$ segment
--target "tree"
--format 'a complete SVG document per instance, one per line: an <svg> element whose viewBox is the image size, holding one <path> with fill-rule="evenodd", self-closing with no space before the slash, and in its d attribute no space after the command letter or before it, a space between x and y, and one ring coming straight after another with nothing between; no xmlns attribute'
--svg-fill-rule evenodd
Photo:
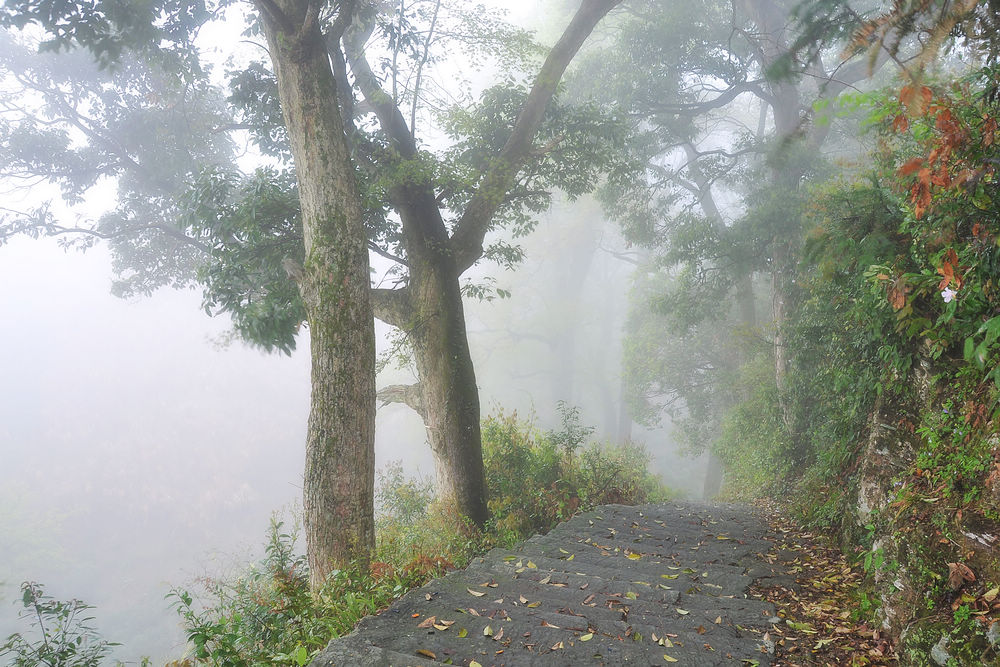
<svg viewBox="0 0 1000 667"><path fill-rule="evenodd" d="M399 53L405 37L405 12L387 15L375 4L261 0L255 4L268 46L273 71L256 64L232 77L232 97L244 118L227 109L214 128L202 126L203 137L227 128L250 129L264 154L276 157L279 164L246 178L227 165L185 173L186 193L160 188L157 196L170 205L143 220L133 201L122 201L122 229L108 229L105 219L89 230L58 225L45 209L8 219L6 231L134 239L121 263L144 290L164 280L156 249L135 240L180 241L201 251L197 278L206 285L206 308L232 312L238 333L268 347L290 350L298 324L307 321L312 344L313 386L305 481L306 533L314 586L333 566L364 555L373 543L372 506L374 390L373 313L404 330L412 343L420 377L420 403L434 449L441 493L476 523L486 519L479 427L478 390L466 339L460 276L487 253L483 241L500 216L523 220L524 210L540 206L548 196L540 183L581 191L593 185L599 167L579 158L585 150L602 147L583 122L539 149L534 145L564 70L599 20L619 2L611 0L584 0L563 36L548 55L527 94L501 87L489 91L481 108L494 112L492 127L459 128L458 157L468 159L462 173L418 146L414 126L423 65L428 61L439 1L423 42L417 41L410 122L402 114L399 97L383 91L364 46L378 25ZM205 81L191 42L193 32L219 8L178 0L129 9L114 3L59 3L53 8L27 0L8 4L0 15L8 26L38 21L50 34L49 49L81 43L107 65L129 50L189 82ZM401 289L369 289L368 248L404 266ZM28 173L62 183L76 182L74 175L46 173L44 168L75 149L65 141L39 160L21 160ZM127 155L111 161L107 170L126 182L143 164ZM165 271L178 283L192 278L178 265ZM67 93L57 88L51 106L61 108ZM400 227L390 225L389 208L399 215ZM582 162L593 166L581 171L563 167ZM61 122L74 125L71 114L59 113ZM280 166L290 155L295 172ZM99 146L114 137L91 136ZM273 122L280 101L282 126ZM374 116L377 132L365 125ZM355 87L365 103L356 105Z"/></svg>
<svg viewBox="0 0 1000 667"><path fill-rule="evenodd" d="M828 137L837 130L830 111L841 93L868 76L869 65L862 58L844 65L822 47L798 58L797 32L787 18L791 5L773 0L749 0L731 5L709 1L679 5L640 2L631 4L620 25L620 42L610 47L623 54L627 63L610 63L606 55L593 55L597 81L615 81L601 90L624 103L636 122L637 140L632 144L645 168L641 178L631 173L613 174L604 192L610 208L634 240L656 250L659 264L676 279L659 301L693 351L705 325L749 331L760 323L754 292L766 289L772 308L769 326L760 331L773 339L774 376L787 427L792 434L797 426L785 400L789 359L784 323L795 292L793 269L801 234L800 215L803 185L824 168L821 157ZM709 383L723 382L740 360L740 351L733 336L702 365ZM658 386L666 395L661 404L689 411L702 391L691 391L693 377L675 383L636 387L640 395ZM719 430L698 428L696 432L709 437ZM684 26L685 39L676 39L677 27ZM711 411L717 427L723 412ZM611 80L610 68L625 74ZM714 384L722 395L726 385ZM785 76L773 75L782 66Z"/></svg>

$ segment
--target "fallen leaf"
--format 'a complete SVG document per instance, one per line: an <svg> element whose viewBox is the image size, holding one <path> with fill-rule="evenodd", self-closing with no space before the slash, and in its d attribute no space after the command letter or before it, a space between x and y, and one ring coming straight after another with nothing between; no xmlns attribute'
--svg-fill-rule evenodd
<svg viewBox="0 0 1000 667"><path fill-rule="evenodd" d="M690 612L686 610L678 608L676 610L678 614L683 615L688 615Z"/></svg>
<svg viewBox="0 0 1000 667"><path fill-rule="evenodd" d="M482 597L486 595L486 594L487 593L474 590L475 589L468 588L467 591L474 596L478 597Z"/></svg>
<svg viewBox="0 0 1000 667"><path fill-rule="evenodd" d="M559 641L551 647L551 650L559 650L564 648L564 645L562 641Z"/></svg>
<svg viewBox="0 0 1000 667"><path fill-rule="evenodd" d="M469 667L482 667L482 665L478 662L474 660L473 660L469 662Z"/></svg>
<svg viewBox="0 0 1000 667"><path fill-rule="evenodd" d="M427 657L433 660L436 660L436 654L428 650L424 649L417 649L416 652L417 654L422 656Z"/></svg>
<svg viewBox="0 0 1000 667"><path fill-rule="evenodd" d="M432 595L429 593L425 593L425 600L427 601L431 601L432 599Z"/></svg>
<svg viewBox="0 0 1000 667"><path fill-rule="evenodd" d="M560 629L560 626L557 626L549 623L545 620L543 619L540 624L540 625L544 627L548 627L556 629Z"/></svg>
<svg viewBox="0 0 1000 667"><path fill-rule="evenodd" d="M988 602L992 602L997 596L1000 592L1000 587L995 587L983 594L983 599Z"/></svg>
<svg viewBox="0 0 1000 667"><path fill-rule="evenodd" d="M426 629L432 627L436 621L436 616L432 616L427 618L417 625L418 628Z"/></svg>
<svg viewBox="0 0 1000 667"><path fill-rule="evenodd" d="M589 633L579 636L579 640L583 642L591 640L593 637L593 633Z"/></svg>
<svg viewBox="0 0 1000 667"><path fill-rule="evenodd" d="M529 561L527 563L527 568L532 569L536 569L537 567L533 562Z"/></svg>
<svg viewBox="0 0 1000 667"><path fill-rule="evenodd" d="M468 632L466 628L461 628L459 631L457 636L460 638L464 638L468 636Z"/></svg>
<svg viewBox="0 0 1000 667"><path fill-rule="evenodd" d="M976 579L975 575L969 567L962 563L948 563L949 572L948 579L948 583L952 590L957 590L966 582L972 582Z"/></svg>
<svg viewBox="0 0 1000 667"><path fill-rule="evenodd" d="M785 621L789 627L796 631L803 632L810 634L816 634L817 632L810 623L801 622L797 622L790 620Z"/></svg>
<svg viewBox="0 0 1000 667"><path fill-rule="evenodd" d="M666 662L675 663L673 662L678 662L678 660L668 655L664 654L663 657Z"/></svg>
<svg viewBox="0 0 1000 667"><path fill-rule="evenodd" d="M537 602L532 602L525 605L529 608L535 608L539 607L541 603L540 601L535 601Z"/></svg>
<svg viewBox="0 0 1000 667"><path fill-rule="evenodd" d="M699 625L696 629L696 633L700 635L705 634L706 630L703 625Z"/></svg>
<svg viewBox="0 0 1000 667"><path fill-rule="evenodd" d="M487 625L483 630L483 635L488 637L493 635L493 631L491 627L492 626Z"/></svg>
<svg viewBox="0 0 1000 667"><path fill-rule="evenodd" d="M637 560L641 559L642 556L639 554L634 552L632 553L627 554L627 558L631 559L632 560Z"/></svg>
<svg viewBox="0 0 1000 667"><path fill-rule="evenodd" d="M721 624L722 621L721 616L719 616L715 619L714 623L717 624Z"/></svg>

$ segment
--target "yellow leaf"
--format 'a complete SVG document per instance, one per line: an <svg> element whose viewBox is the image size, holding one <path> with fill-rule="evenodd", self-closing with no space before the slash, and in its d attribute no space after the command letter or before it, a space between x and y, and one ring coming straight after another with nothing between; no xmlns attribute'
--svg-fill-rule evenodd
<svg viewBox="0 0 1000 667"><path fill-rule="evenodd" d="M665 637L664 637L662 638L661 639L661 645L665 647L669 648L673 647L673 644L669 638Z"/></svg>
<svg viewBox="0 0 1000 667"><path fill-rule="evenodd" d="M579 639L581 641L588 641L592 639L593 637L593 633L587 633L587 634L580 636Z"/></svg>
<svg viewBox="0 0 1000 667"><path fill-rule="evenodd" d="M458 637L460 638L464 638L468 636L468 632L466 628L461 628L458 633Z"/></svg>
<svg viewBox="0 0 1000 667"><path fill-rule="evenodd" d="M634 591L629 591L625 594L626 598L633 600L636 600L638 596L637 595Z"/></svg>
<svg viewBox="0 0 1000 667"><path fill-rule="evenodd" d="M627 557L632 560L637 560L641 559L641 555L637 553L631 553L627 554Z"/></svg>
<svg viewBox="0 0 1000 667"><path fill-rule="evenodd" d="M417 649L416 652L417 654L422 656L427 657L433 660L436 660L436 654L428 650L424 649Z"/></svg>
<svg viewBox="0 0 1000 667"><path fill-rule="evenodd" d="M487 593L474 590L475 589L468 588L467 591L472 595L478 597L482 597L486 595L486 594Z"/></svg>
<svg viewBox="0 0 1000 667"><path fill-rule="evenodd" d="M529 608L535 608L539 607L541 603L540 601L535 601L537 602L532 602L525 605Z"/></svg>
<svg viewBox="0 0 1000 667"><path fill-rule="evenodd" d="M666 662L678 662L678 660L668 655L664 654L663 657Z"/></svg>
<svg viewBox="0 0 1000 667"><path fill-rule="evenodd" d="M572 561L575 557L575 554L571 554L566 560L568 561Z"/></svg>
<svg viewBox="0 0 1000 667"><path fill-rule="evenodd" d="M473 660L469 662L469 667L482 667L482 665L478 662L474 660Z"/></svg>
<svg viewBox="0 0 1000 667"><path fill-rule="evenodd" d="M676 610L678 614L684 615L688 615L690 612L686 610L678 608Z"/></svg>
<svg viewBox="0 0 1000 667"><path fill-rule="evenodd" d="M983 595L983 599L988 602L992 602L1000 593L1000 587L994 587L988 591Z"/></svg>
<svg viewBox="0 0 1000 667"><path fill-rule="evenodd" d="M487 636L492 636L493 632L492 627L488 625L484 628L483 633L483 635L489 637Z"/></svg>
<svg viewBox="0 0 1000 667"><path fill-rule="evenodd" d="M714 623L717 624L721 624L722 621L721 616L719 616L715 619Z"/></svg>
<svg viewBox="0 0 1000 667"><path fill-rule="evenodd" d="M527 567L531 569L536 569L537 567L533 562L529 561L527 563Z"/></svg>
<svg viewBox="0 0 1000 667"><path fill-rule="evenodd" d="M556 650L563 649L564 645L562 641L560 641L551 647L551 650Z"/></svg>

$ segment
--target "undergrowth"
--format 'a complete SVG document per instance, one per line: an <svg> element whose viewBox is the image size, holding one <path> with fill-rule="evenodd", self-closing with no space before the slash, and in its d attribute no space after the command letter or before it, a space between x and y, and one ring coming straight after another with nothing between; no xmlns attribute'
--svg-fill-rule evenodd
<svg viewBox="0 0 1000 667"><path fill-rule="evenodd" d="M204 664L231 667L280 664L305 665L330 639L349 632L361 618L386 607L402 594L451 569L464 567L473 556L496 546L510 546L540 531L544 532L576 512L605 503L634 504L668 499L670 495L647 470L648 455L640 446L585 444L592 431L580 425L577 411L562 404L563 428L543 433L514 414L499 414L483 421L484 461L492 518L484 529L477 529L434 498L429 482L406 477L400 464L390 464L380 475L376 497L378 502L376 551L368 566L334 571L318 595L309 593L308 561L296 549L297 530L275 519L270 526L264 558L234 578L200 580L197 594L182 587L169 594L179 613L189 641L188 656L176 665Z"/></svg>

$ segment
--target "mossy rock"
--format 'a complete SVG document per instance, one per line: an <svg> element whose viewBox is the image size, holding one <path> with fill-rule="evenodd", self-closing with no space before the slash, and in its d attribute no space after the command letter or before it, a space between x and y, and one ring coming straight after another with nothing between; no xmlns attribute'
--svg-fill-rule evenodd
<svg viewBox="0 0 1000 667"><path fill-rule="evenodd" d="M986 640L985 631L974 630L971 626L956 627L951 617L934 616L917 620L904 631L900 639L898 650L901 665L916 667L937 667L941 664L932 659L932 652L943 637L948 637L946 649L948 658L947 667L978 667L986 665L1000 666L1000 653Z"/></svg>

